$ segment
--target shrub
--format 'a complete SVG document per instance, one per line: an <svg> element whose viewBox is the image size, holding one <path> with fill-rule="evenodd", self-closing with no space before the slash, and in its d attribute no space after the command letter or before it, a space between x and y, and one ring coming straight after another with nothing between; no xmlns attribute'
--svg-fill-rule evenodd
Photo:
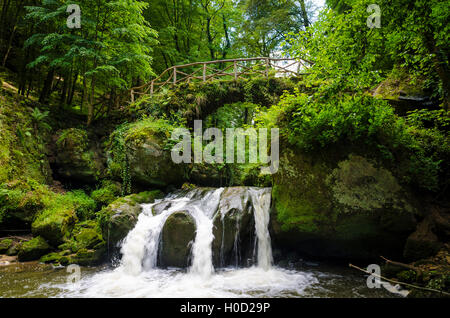
<svg viewBox="0 0 450 318"><path fill-rule="evenodd" d="M330 98L326 98L316 95L301 94L297 89L294 94L285 94L280 103L268 111L260 115L259 122L268 127L278 125L282 129L281 134L291 144L306 152L315 152L323 150L330 146L349 145L365 145L367 149L373 149L373 155L395 170L397 175L404 183L413 185L426 190L437 191L442 185L439 180L440 173L444 169L449 157L449 136L444 132L440 131L436 128L432 130L412 125L410 121L418 122L417 115L409 120L396 116L393 108L385 101L373 98L364 94L344 94ZM447 122L443 119L439 125L443 125Z"/></svg>

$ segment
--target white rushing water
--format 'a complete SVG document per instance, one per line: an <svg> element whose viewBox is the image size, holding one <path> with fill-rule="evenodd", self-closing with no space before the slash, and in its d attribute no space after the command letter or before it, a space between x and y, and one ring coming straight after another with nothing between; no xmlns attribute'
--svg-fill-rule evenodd
<svg viewBox="0 0 450 318"><path fill-rule="evenodd" d="M312 274L281 269L273 266L272 251L269 230L271 196L270 189L248 188L253 207L257 253L257 265L247 268L227 268L215 269L213 265L212 243L214 239L213 230L213 220L218 208L223 188L199 194L194 190L182 196L173 196L152 204L144 204L136 225L123 242L121 250L122 258L119 267L83 278L78 286L65 285L66 296L97 297L271 297L287 295L300 296L305 288L318 281ZM178 211L187 211L196 222L196 234L191 253L191 264L187 271L179 269L157 269L158 251L162 230L168 217ZM155 214L154 207L161 203L168 203L166 208Z"/></svg>
<svg viewBox="0 0 450 318"><path fill-rule="evenodd" d="M257 256L258 266L261 268L267 270L272 266L273 261L271 243L270 236L268 228L270 219L270 213L271 195L270 191L258 189L259 190L249 189L252 199L254 209L256 233L258 245L258 258Z"/></svg>

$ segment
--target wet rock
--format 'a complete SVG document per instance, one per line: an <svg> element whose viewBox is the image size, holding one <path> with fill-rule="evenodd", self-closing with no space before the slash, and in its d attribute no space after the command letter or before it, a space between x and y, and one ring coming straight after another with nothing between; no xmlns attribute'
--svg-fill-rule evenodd
<svg viewBox="0 0 450 318"><path fill-rule="evenodd" d="M414 231L416 224L414 216L420 208L411 193L402 187L390 171L362 156L348 153L348 149L333 151L333 156L328 153L320 155L304 154L289 148L280 159L280 171L274 176L273 199L274 206L271 222L272 236L276 245L314 256L332 258L374 259L383 254L401 258L408 235Z"/></svg>
<svg viewBox="0 0 450 318"><path fill-rule="evenodd" d="M133 229L137 222L138 216L142 212L141 203L153 203L155 199L162 197L162 193L156 189L155 191L151 191L134 194L118 199L99 212L100 218L100 224L102 235L109 247L117 247L117 244L125 238L129 231Z"/></svg>
<svg viewBox="0 0 450 318"><path fill-rule="evenodd" d="M191 248L191 246L195 239L196 227L195 221L187 212L176 212L168 217L162 231L162 244L160 258L161 265L167 267L185 267L189 266L189 259Z"/></svg>
<svg viewBox="0 0 450 318"><path fill-rule="evenodd" d="M213 259L216 266L239 265L248 265L248 259L251 258L252 245L254 241L254 217L251 198L247 187L234 187L227 188L223 191L219 205L218 212L214 219L213 236L214 234L213 247Z"/></svg>

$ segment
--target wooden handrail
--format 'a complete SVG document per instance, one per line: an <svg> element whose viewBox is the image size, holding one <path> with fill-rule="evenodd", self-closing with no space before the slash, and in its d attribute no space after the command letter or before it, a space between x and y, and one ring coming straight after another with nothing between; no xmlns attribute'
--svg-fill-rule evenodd
<svg viewBox="0 0 450 318"><path fill-rule="evenodd" d="M305 74L298 71L301 66L307 67L306 63L310 65L314 63L303 59L283 58L256 57L252 58L241 58L199 62L195 62L181 65L175 65L165 70L157 77L151 81L138 87L135 87L130 90L132 103L135 99L135 95L146 95L155 93L159 89L166 85L175 85L185 81L190 82L196 80L200 80L204 82L213 79L226 76L234 78L235 81L244 75L249 75L257 73L262 74L268 77L271 68L276 70L281 73L290 74L296 76ZM247 65L239 65L239 63L252 62L262 62L258 65L265 68L259 71L254 69L257 64L251 66ZM290 64L284 66L276 65L275 62L290 61ZM181 71L182 69L195 67L196 66L201 66L201 68L191 71ZM218 69L207 66L212 64L218 64L222 65L223 69ZM298 64L297 72L287 69ZM240 66L245 71L239 71ZM232 65L226 66L227 63L232 63ZM209 70L213 74L208 74ZM165 81L162 79L168 77ZM202 74L195 75L200 72ZM229 72L230 68L232 73Z"/></svg>

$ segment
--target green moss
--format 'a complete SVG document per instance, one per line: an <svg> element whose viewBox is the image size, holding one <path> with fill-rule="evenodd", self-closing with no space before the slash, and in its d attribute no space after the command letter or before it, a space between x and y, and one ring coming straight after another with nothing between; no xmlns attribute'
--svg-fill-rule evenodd
<svg viewBox="0 0 450 318"><path fill-rule="evenodd" d="M27 223L31 223L36 213L45 207L44 202L54 195L48 188L47 186L39 184L38 182L32 179L25 180L15 180L15 181L0 185L0 222L9 220L20 221Z"/></svg>
<svg viewBox="0 0 450 318"><path fill-rule="evenodd" d="M60 263L61 258L63 257L60 253L54 252L43 256L40 258L40 262L45 263Z"/></svg>
<svg viewBox="0 0 450 318"><path fill-rule="evenodd" d="M12 246L13 242L11 239L2 239L4 240L0 240L0 254L2 254L6 253L11 246Z"/></svg>
<svg viewBox="0 0 450 318"><path fill-rule="evenodd" d="M96 190L92 191L91 196L92 199L96 201L98 209L108 205L118 198L120 196L121 192L121 185L110 180L103 180L100 188Z"/></svg>
<svg viewBox="0 0 450 318"><path fill-rule="evenodd" d="M81 129L71 128L58 131L56 145L57 151L56 164L58 168L58 173L64 177L90 183L95 182L100 176L102 172L102 163L96 156L94 152L90 147L87 131Z"/></svg>
<svg viewBox="0 0 450 318"><path fill-rule="evenodd" d="M401 69L397 67L392 70L390 75L378 86L375 92L375 96L378 98L389 99L398 99L402 95L416 96L420 96L424 94L425 81L423 79L411 77L407 72L406 69Z"/></svg>
<svg viewBox="0 0 450 318"><path fill-rule="evenodd" d="M279 78L271 77L268 79L261 77L247 80L229 81L225 80L221 81L212 81L204 83L183 83L179 85L174 89L168 90L152 96L152 98L142 99L130 106L129 110L130 114L153 115L151 116L170 118L172 119L181 117L189 122L197 118L205 119L209 115L213 113L219 108L227 104L248 102L268 107L277 102L284 91L293 91L294 85L290 78Z"/></svg>
<svg viewBox="0 0 450 318"><path fill-rule="evenodd" d="M417 279L417 274L415 271L411 270L408 270L404 271L398 272L396 276L400 281L408 283L414 283Z"/></svg>
<svg viewBox="0 0 450 318"><path fill-rule="evenodd" d="M408 236L415 228L414 213L414 201L407 198L411 197L398 184L393 176L385 169L369 164L367 160L361 157L350 155L344 157L337 151L313 154L287 149L280 159L280 171L274 175L274 184L272 190L272 197L275 209L272 220L275 237L279 238L286 245L315 256L365 258L378 257L382 253L401 256ZM385 186L390 192L385 192Z"/></svg>
<svg viewBox="0 0 450 318"><path fill-rule="evenodd" d="M281 225L283 231L288 231L294 229L307 233L315 233L322 232L325 236L330 229L330 224L334 223L336 217L331 208L331 202L326 189L325 178L327 169L323 165L306 160L302 160L302 157L297 157L295 161L291 155L285 155L283 159L284 164L280 165L281 171L275 178L275 183L273 187L273 199L277 213L277 218Z"/></svg>
<svg viewBox="0 0 450 318"><path fill-rule="evenodd" d="M89 266L98 265L103 260L104 256L104 252L105 251L101 250L80 249L75 255L70 255L69 258L69 263L79 264L80 265L85 266Z"/></svg>
<svg viewBox="0 0 450 318"><path fill-rule="evenodd" d="M32 231L34 235L40 235L47 239L52 244L56 246L69 238L74 225L77 221L76 208L71 198L65 195L55 194L54 196L45 200L45 207L37 216L32 225Z"/></svg>
<svg viewBox="0 0 450 318"><path fill-rule="evenodd" d="M408 201L402 198L403 193L402 189L393 175L387 170L381 167L375 167L373 163L360 156L350 155L348 159L339 163L337 168L328 176L327 181L331 186L335 200L342 206L341 212L360 211L371 211L390 206L398 210L404 210L413 213L414 211Z"/></svg>
<svg viewBox="0 0 450 318"><path fill-rule="evenodd" d="M75 209L77 216L79 220L84 220L91 219L95 216L94 212L96 208L96 202L90 197L82 190L75 190L70 192L69 192L64 195L64 199L69 205L73 205Z"/></svg>
<svg viewBox="0 0 450 318"><path fill-rule="evenodd" d="M87 132L84 130L73 128L69 128L59 132L58 137L56 144L60 149L67 148L71 149L74 153L83 154L88 146L88 139Z"/></svg>
<svg viewBox="0 0 450 318"><path fill-rule="evenodd" d="M73 232L73 236L79 248L84 248L91 249L103 242L101 233L100 228L96 222L85 222L76 225Z"/></svg>
<svg viewBox="0 0 450 318"><path fill-rule="evenodd" d="M78 220L84 220L95 217L94 213L96 206L95 201L88 196L81 190L76 190L63 194L57 194L49 191L48 196L42 198L43 209L37 214L31 226L33 234L42 236L55 246L59 245L70 238L73 227Z"/></svg>
<svg viewBox="0 0 450 318"><path fill-rule="evenodd" d="M51 248L47 242L42 237L38 236L29 241L22 243L19 250L18 257L19 261L30 261L38 259L43 255L47 253Z"/></svg>
<svg viewBox="0 0 450 318"><path fill-rule="evenodd" d="M174 164L170 157L171 142L170 139L171 133L175 127L172 123L166 120L149 117L143 119L130 124L125 124L119 127L111 134L108 146L108 170L111 177L122 180L122 196L131 192L132 186L132 182L148 186L166 186L169 184L176 184L179 180L183 178L183 166Z"/></svg>
<svg viewBox="0 0 450 318"><path fill-rule="evenodd" d="M47 151L45 142L48 132L44 129L37 129L33 125L32 110L35 106L32 102L16 95L0 87L0 184L13 180L20 179L33 179L41 183L47 183L51 181L51 172L47 158Z"/></svg>

